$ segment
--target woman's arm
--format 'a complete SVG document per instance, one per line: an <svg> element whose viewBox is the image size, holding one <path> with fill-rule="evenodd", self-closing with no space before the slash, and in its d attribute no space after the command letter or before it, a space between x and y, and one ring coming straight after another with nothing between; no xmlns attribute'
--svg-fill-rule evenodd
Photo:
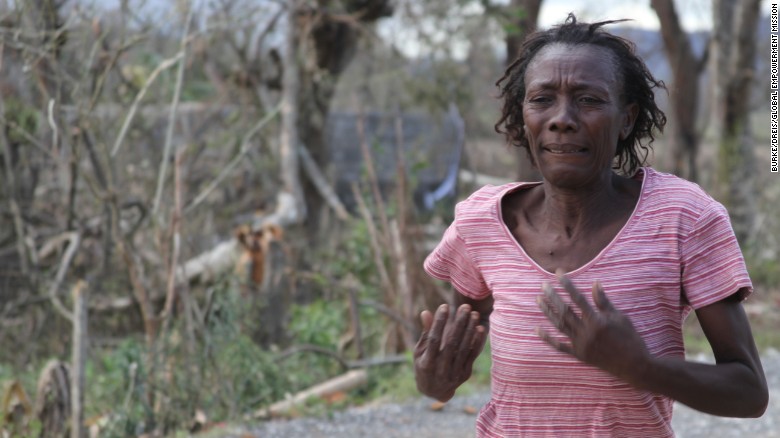
<svg viewBox="0 0 780 438"><path fill-rule="evenodd" d="M456 291L454 293L454 304L455 308L459 308L464 304L468 304L472 310L478 312L479 316L479 324L483 326L486 330L489 329L489 317L492 312L494 303L492 295L482 300L477 300L470 298Z"/></svg>
<svg viewBox="0 0 780 438"><path fill-rule="evenodd" d="M716 361L715 365L690 362L665 358L651 358L644 370L636 376L634 386L639 388L666 395L695 409L714 415L737 417L760 417L766 409L768 401L768 391L764 374L746 315L738 297L743 294L739 293L730 297L697 310L696 314L711 346Z"/></svg>
<svg viewBox="0 0 780 438"><path fill-rule="evenodd" d="M540 307L554 325L571 340L571 344L561 343L544 331L540 331L540 336L553 347L612 374L640 389L668 396L693 408L714 415L737 417L760 417L765 410L768 402L768 389L746 315L737 297L741 293L697 310L697 315L715 355L716 365L691 362L681 359L652 357L627 316L612 306L599 284L594 285L593 296L597 308L592 308L582 295L565 276L560 275L561 282L577 307L581 309L582 317L578 317L548 285L539 301Z"/></svg>

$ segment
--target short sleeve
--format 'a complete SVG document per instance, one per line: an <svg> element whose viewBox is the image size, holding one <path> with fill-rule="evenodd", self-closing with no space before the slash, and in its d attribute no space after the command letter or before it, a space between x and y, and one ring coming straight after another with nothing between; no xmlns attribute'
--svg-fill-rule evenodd
<svg viewBox="0 0 780 438"><path fill-rule="evenodd" d="M752 292L753 288L746 268L743 256L732 228L727 211L720 203L714 202L701 214L681 245L682 259L682 285L685 296L692 307L697 309L724 299L744 288L748 292L740 298L744 298Z"/></svg>
<svg viewBox="0 0 780 438"><path fill-rule="evenodd" d="M424 269L432 277L449 282L462 294L472 299L479 300L486 298L490 293L481 273L468 252L466 243L457 232L457 220L447 228L441 241L424 262Z"/></svg>

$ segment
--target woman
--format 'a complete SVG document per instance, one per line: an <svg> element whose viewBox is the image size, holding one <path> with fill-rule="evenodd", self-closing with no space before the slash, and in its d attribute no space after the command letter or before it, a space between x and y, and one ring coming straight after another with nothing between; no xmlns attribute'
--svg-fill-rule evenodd
<svg viewBox="0 0 780 438"><path fill-rule="evenodd" d="M634 52L632 44L600 29L611 22L579 23L572 14L563 25L531 35L523 44L522 53L498 82L504 102L502 117L496 127L511 143L526 148L544 181L482 188L456 207L456 217L438 246L426 260L425 269L431 276L453 283L458 308L452 318L447 305L422 313L423 331L414 355L418 390L445 402L468 377L489 331L492 353L492 397L477 419L477 437L544 436L674 437L670 424L673 399L712 415L758 418L766 409L768 395L764 374L741 301L753 290L725 209L694 184L642 166L655 129L662 130L666 119L654 102L653 89L660 86ZM694 309L713 350L716 365L685 361L681 325L690 311Z"/></svg>

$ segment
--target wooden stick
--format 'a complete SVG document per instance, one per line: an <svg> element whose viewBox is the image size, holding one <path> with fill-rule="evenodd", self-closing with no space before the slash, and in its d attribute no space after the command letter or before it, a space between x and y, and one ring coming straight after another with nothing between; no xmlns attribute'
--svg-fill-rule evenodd
<svg viewBox="0 0 780 438"><path fill-rule="evenodd" d="M299 143L299 153L304 170L311 181L317 190L326 202L334 211L339 219L346 221L351 217L342 203L334 189L330 185L317 164L312 157L306 146L303 143Z"/></svg>
<svg viewBox="0 0 780 438"><path fill-rule="evenodd" d="M85 381L85 364L87 351L88 337L87 326L88 312L86 303L89 291L85 281L79 281L74 287L72 292L74 301L72 366L71 383L71 438L80 438L85 437L83 423L83 392Z"/></svg>
<svg viewBox="0 0 780 438"><path fill-rule="evenodd" d="M349 302L350 316L353 334L358 357L358 359L364 359L365 354L362 337L362 332L360 323L358 299L356 290L351 287L347 288L349 296Z"/></svg>
<svg viewBox="0 0 780 438"><path fill-rule="evenodd" d="M379 218L381 227L380 241L385 247L389 239L388 222L385 205L379 186L379 180L376 173L375 168L366 137L364 123L364 117L362 110L356 121L360 147L363 157L367 175Z"/></svg>
<svg viewBox="0 0 780 438"><path fill-rule="evenodd" d="M71 232L69 237L70 243L62 259L62 261L55 276L55 280L54 281L49 289L49 297L56 310L64 317L70 321L75 323L73 314L64 307L58 296L58 290L72 261L81 242L81 235L77 232Z"/></svg>
<svg viewBox="0 0 780 438"><path fill-rule="evenodd" d="M380 277L380 281L385 292L383 296L387 299L389 297L395 297L395 292L389 276L383 259L384 253L382 249L380 237L376 225L366 204L358 188L357 184L353 183L351 187L359 208L360 213L366 224L370 239L370 243L373 251L374 262Z"/></svg>
<svg viewBox="0 0 780 438"><path fill-rule="evenodd" d="M280 353L278 357L274 360L277 362L281 362L298 353L305 352L312 352L329 356L336 360L345 370L349 368L348 362L338 353L323 347L311 344L302 344L293 346Z"/></svg>
<svg viewBox="0 0 780 438"><path fill-rule="evenodd" d="M502 185L511 182L511 178L506 178L498 177L474 172L466 170L460 170L459 173L458 178L463 181L468 182L475 186L494 185Z"/></svg>
<svg viewBox="0 0 780 438"><path fill-rule="evenodd" d="M154 198L152 210L152 216L153 220L157 219L156 214L160 206L167 172L168 158L171 154L173 140L173 136L184 79L184 72L186 64L187 48L187 41L193 16L194 9L194 5L188 4L183 33L180 44L180 52L182 55L178 62L177 76L170 108L168 123L158 177L157 186Z"/></svg>
<svg viewBox="0 0 780 438"><path fill-rule="evenodd" d="M284 414L296 406L302 404L307 400L313 397L325 397L334 393L347 391L363 385L368 381L368 372L364 369L353 370L300 392L292 396L288 399L272 404L270 407L256 411L254 415L255 418L266 418L270 416L278 416Z"/></svg>
<svg viewBox="0 0 780 438"><path fill-rule="evenodd" d="M297 99L300 86L298 48L298 28L296 21L298 9L301 4L300 0L287 0L287 23L284 38L282 86L281 99L281 127L279 145L280 169L280 175L285 191L293 196L294 202L295 223L301 223L306 217L306 207L299 174L299 149L297 120L299 111Z"/></svg>
<svg viewBox="0 0 780 438"><path fill-rule="evenodd" d="M401 299L402 305L401 313L406 321L407 320L414 318L414 314L412 289L409 281L406 250L404 245L403 238L399 229L398 221L394 219L390 223L390 231L391 233L393 254L395 261L396 273L397 281L396 279L397 290ZM413 337L414 330L403 330L403 339L406 346L407 350L412 351L416 343Z"/></svg>
<svg viewBox="0 0 780 438"><path fill-rule="evenodd" d="M184 52L180 51L171 58L163 60L152 72L149 76L134 100L126 116L122 126L109 156L114 157L117 153L125 137L131 122L135 116L141 100L142 100L151 85L160 74L160 73L176 64L180 59L184 57Z"/></svg>
<svg viewBox="0 0 780 438"><path fill-rule="evenodd" d="M222 169L215 179L210 182L190 203L185 209L185 213L189 213L193 209L205 200L208 196L242 161L251 148L252 144L251 141L253 137L279 113L281 106L277 105L274 109L269 112L243 136L240 150L236 156L225 166Z"/></svg>

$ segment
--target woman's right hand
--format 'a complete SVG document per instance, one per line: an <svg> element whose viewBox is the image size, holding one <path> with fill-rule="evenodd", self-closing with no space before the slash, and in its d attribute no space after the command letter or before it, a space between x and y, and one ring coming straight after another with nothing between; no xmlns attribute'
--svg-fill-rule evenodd
<svg viewBox="0 0 780 438"><path fill-rule="evenodd" d="M421 313L423 332L415 348L414 355L415 375L418 390L422 393L443 402L450 400L457 388L471 376L473 364L483 348L486 338L486 328L479 324L480 314L476 311L472 311L470 304L464 304L459 307L454 318L450 318L448 304L441 304L434 315L427 309Z"/></svg>

